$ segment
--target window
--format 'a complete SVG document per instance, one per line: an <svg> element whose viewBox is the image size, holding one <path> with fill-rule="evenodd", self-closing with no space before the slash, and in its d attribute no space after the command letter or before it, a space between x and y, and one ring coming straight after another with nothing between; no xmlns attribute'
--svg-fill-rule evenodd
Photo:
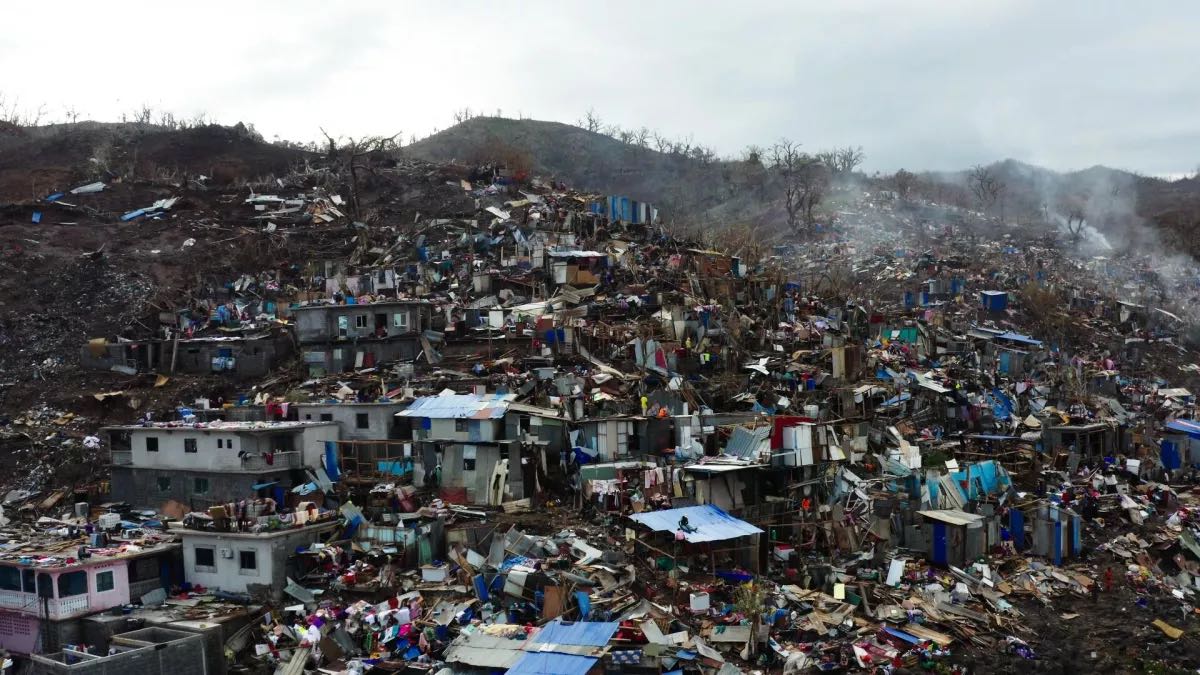
<svg viewBox="0 0 1200 675"><path fill-rule="evenodd" d="M356 428L361 430L370 428L369 414L365 413L357 413L356 416Z"/></svg>
<svg viewBox="0 0 1200 675"><path fill-rule="evenodd" d="M193 438L184 439L184 449L185 453L197 453L198 449L197 440Z"/></svg>
<svg viewBox="0 0 1200 675"><path fill-rule="evenodd" d="M21 574L19 568L5 566L0 568L0 590L15 591L21 591Z"/></svg>
<svg viewBox="0 0 1200 675"><path fill-rule="evenodd" d="M201 547L197 546L195 549L195 570L199 572L215 572L215 549L211 547Z"/></svg>
<svg viewBox="0 0 1200 675"><path fill-rule="evenodd" d="M455 432L464 432L468 431L468 420L464 419L455 419Z"/></svg>
<svg viewBox="0 0 1200 675"><path fill-rule="evenodd" d="M169 492L171 488L171 478L168 476L157 476L157 485L159 492Z"/></svg>
<svg viewBox="0 0 1200 675"><path fill-rule="evenodd" d="M332 413L321 413L320 416L320 422L332 422L333 418Z"/></svg>
<svg viewBox="0 0 1200 675"><path fill-rule="evenodd" d="M32 594L36 592L35 571L31 569L24 569L22 572L22 584L23 592Z"/></svg>
<svg viewBox="0 0 1200 675"><path fill-rule="evenodd" d="M159 439L156 437L147 437L145 440L147 452L159 452Z"/></svg>
<svg viewBox="0 0 1200 675"><path fill-rule="evenodd" d="M217 448L220 449L224 447L224 443L223 439L219 438L217 440Z"/></svg>
<svg viewBox="0 0 1200 675"><path fill-rule="evenodd" d="M257 556L255 551L251 550L241 550L239 553L239 565L241 573L246 574L257 574Z"/></svg>
<svg viewBox="0 0 1200 675"><path fill-rule="evenodd" d="M312 415L310 414L305 414L305 419L306 421L310 421L312 419Z"/></svg>
<svg viewBox="0 0 1200 675"><path fill-rule="evenodd" d="M355 315L355 327L359 329L364 329L368 327L368 315L365 314Z"/></svg>
<svg viewBox="0 0 1200 675"><path fill-rule="evenodd" d="M209 491L209 478L198 478L194 478L194 493L197 495L206 495Z"/></svg>
<svg viewBox="0 0 1200 675"><path fill-rule="evenodd" d="M115 587L114 572L110 570L97 573L96 578L96 591L99 592L112 591Z"/></svg>
<svg viewBox="0 0 1200 675"><path fill-rule="evenodd" d="M408 329L408 312L399 312L393 314L393 326L398 329L404 330Z"/></svg>
<svg viewBox="0 0 1200 675"><path fill-rule="evenodd" d="M477 448L474 446L465 446L463 449L463 471L474 471L476 468L476 464Z"/></svg>
<svg viewBox="0 0 1200 675"><path fill-rule="evenodd" d="M64 598L88 593L87 572L82 570L62 574L57 578L58 590L58 598Z"/></svg>

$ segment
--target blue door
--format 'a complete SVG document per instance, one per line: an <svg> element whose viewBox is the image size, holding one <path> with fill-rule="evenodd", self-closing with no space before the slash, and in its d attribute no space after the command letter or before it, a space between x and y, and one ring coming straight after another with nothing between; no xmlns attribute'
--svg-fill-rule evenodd
<svg viewBox="0 0 1200 675"><path fill-rule="evenodd" d="M943 523L934 523L933 528L933 535L932 556L934 564L946 565L948 561L947 525Z"/></svg>

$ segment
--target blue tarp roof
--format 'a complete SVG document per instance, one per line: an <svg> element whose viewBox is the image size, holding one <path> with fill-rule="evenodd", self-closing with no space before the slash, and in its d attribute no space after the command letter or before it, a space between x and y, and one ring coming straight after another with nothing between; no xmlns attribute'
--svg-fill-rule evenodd
<svg viewBox="0 0 1200 675"><path fill-rule="evenodd" d="M454 395L433 396L417 398L407 409L399 412L396 416L439 419L498 419L504 417L509 401L507 396L503 398L496 395L482 397L474 394L452 394Z"/></svg>
<svg viewBox="0 0 1200 675"><path fill-rule="evenodd" d="M508 675L585 675L598 660L595 658L549 652L527 652L507 670Z"/></svg>
<svg viewBox="0 0 1200 675"><path fill-rule="evenodd" d="M1168 423L1166 429L1187 434L1191 436L1200 438L1200 423L1190 420L1177 419Z"/></svg>
<svg viewBox="0 0 1200 675"><path fill-rule="evenodd" d="M665 532L674 532L678 530L681 518L686 516L690 527L697 531L685 533L686 541L693 543L729 540L748 535L759 534L764 531L730 515L714 505L701 505L635 514L631 515L631 519L656 531Z"/></svg>
<svg viewBox="0 0 1200 675"><path fill-rule="evenodd" d="M559 619L543 627L534 637L532 642L536 644L555 644L579 646L594 646L598 647L607 645L613 636L619 628L619 622L593 622L581 621L577 622L563 621Z"/></svg>

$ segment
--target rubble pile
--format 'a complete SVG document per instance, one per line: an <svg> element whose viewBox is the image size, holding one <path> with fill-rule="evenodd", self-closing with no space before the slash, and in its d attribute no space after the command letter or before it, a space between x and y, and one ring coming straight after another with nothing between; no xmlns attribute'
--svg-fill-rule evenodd
<svg viewBox="0 0 1200 675"><path fill-rule="evenodd" d="M0 424L0 440L16 452L0 546L0 606L30 639L0 636L0 646L40 667L133 657L115 631L88 632L97 613L114 612L160 627L151 643L198 650L221 672L586 673L617 669L660 673L977 672L1064 668L1155 671L1200 667L1195 638L1200 566L1195 397L1200 362L1190 340L1199 285L1194 270L1158 269L1139 257L1099 257L1056 245L1052 236L951 208L847 189L832 216L805 242L724 250L673 233L654 204L517 175L503 166L442 166L374 155L354 172L316 160L250 186L214 186L206 176L142 186L92 180L5 211L42 223L61 217L99 218L147 233L134 251L98 246L76 268L106 281L87 301L106 314L63 353L33 347L4 371L33 367L46 388L79 377L69 398L23 397ZM54 469L60 460L88 463L85 476ZM167 285L163 265L187 271ZM26 333L4 333L10 351Z"/></svg>

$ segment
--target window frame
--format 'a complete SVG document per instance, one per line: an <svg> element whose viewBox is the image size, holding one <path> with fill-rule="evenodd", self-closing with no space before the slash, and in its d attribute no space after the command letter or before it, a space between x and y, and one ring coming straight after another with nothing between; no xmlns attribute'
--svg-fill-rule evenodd
<svg viewBox="0 0 1200 675"><path fill-rule="evenodd" d="M354 325L355 329L369 329L369 314L356 314L354 317Z"/></svg>
<svg viewBox="0 0 1200 675"><path fill-rule="evenodd" d="M95 578L95 593L101 593L110 592L115 590L115 574L113 570L103 570L96 573ZM107 588L102 587L105 585L104 579L107 579Z"/></svg>
<svg viewBox="0 0 1200 675"><path fill-rule="evenodd" d="M257 558L257 549L238 549L237 556L239 575L248 576L259 576L259 568ZM250 561L253 565L248 567L245 564L247 555L251 556Z"/></svg>
<svg viewBox="0 0 1200 675"><path fill-rule="evenodd" d="M184 446L184 454L198 454L198 439L194 438L183 438Z"/></svg>
<svg viewBox="0 0 1200 675"><path fill-rule="evenodd" d="M145 439L145 452L159 452L159 438L156 436L147 436Z"/></svg>
<svg viewBox="0 0 1200 675"><path fill-rule="evenodd" d="M393 328L405 331L409 330L409 313L405 311L406 312L397 312L393 313Z"/></svg>
<svg viewBox="0 0 1200 675"><path fill-rule="evenodd" d="M216 567L217 551L215 546L193 546L193 563L194 571L205 573L216 573ZM200 560L200 554L202 551L207 553L212 564L208 565L202 564Z"/></svg>
<svg viewBox="0 0 1200 675"><path fill-rule="evenodd" d="M170 476L160 475L156 477L156 483L159 493L166 493L171 491L172 487L172 477Z"/></svg>
<svg viewBox="0 0 1200 675"><path fill-rule="evenodd" d="M370 430L370 417L369 413L356 413L355 422L355 426L356 430Z"/></svg>
<svg viewBox="0 0 1200 675"><path fill-rule="evenodd" d="M211 486L209 478L196 476L193 479L193 494L198 495L208 495L211 490ZM203 481L203 490L200 489L201 485L201 481Z"/></svg>

